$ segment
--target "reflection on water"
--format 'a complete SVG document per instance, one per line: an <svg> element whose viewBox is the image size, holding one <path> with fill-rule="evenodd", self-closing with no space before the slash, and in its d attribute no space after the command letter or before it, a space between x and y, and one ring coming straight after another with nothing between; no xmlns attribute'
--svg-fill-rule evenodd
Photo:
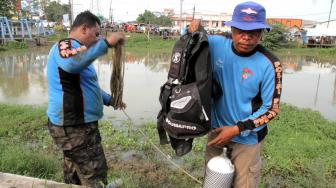
<svg viewBox="0 0 336 188"><path fill-rule="evenodd" d="M282 101L301 107L309 108L320 111L326 118L336 120L336 67L335 62L321 62L311 57L303 57L283 56L281 58L284 68ZM158 102L159 88L166 80L169 66L170 53L165 53L155 54L148 52L149 53L139 55L134 53L126 52L124 100L128 106L126 110L132 118L138 122L144 120L155 120L158 111L160 107ZM0 103L27 104L42 104L47 103L47 88L46 73L47 51L34 50L20 55L12 55L0 56ZM101 87L108 92L111 73L111 67L112 55L109 54L100 58L94 63L98 76ZM115 117L120 120L126 119L122 113L111 108L105 108L104 111L107 118Z"/></svg>
<svg viewBox="0 0 336 188"><path fill-rule="evenodd" d="M11 55L0 57L0 102L20 103L29 104L41 104L47 101L47 97L45 94L47 93L47 85L46 78L44 73L47 60L47 54L36 53L32 52L32 53L27 52L26 54L20 55Z"/></svg>
<svg viewBox="0 0 336 188"><path fill-rule="evenodd" d="M159 88L165 80L169 66L167 62L170 58L170 54L165 53L157 54L148 53L139 55L134 55L130 53L126 53L124 100L127 104L127 112L136 120L142 120L155 119L159 108L158 98L159 94ZM26 104L47 104L47 85L46 74L47 52L34 51L25 53L20 55L12 55L0 56L0 103ZM110 53L93 62L96 69L101 87L109 93L110 89L109 85L110 81L112 61L112 55ZM104 112L107 118L116 117L121 120L127 119L121 112L105 107Z"/></svg>
<svg viewBox="0 0 336 188"><path fill-rule="evenodd" d="M144 120L155 120L160 107L158 100L160 86L164 83L167 78L167 73L169 66L168 62L170 58L170 54L153 54L149 53L135 56L127 52L126 57L124 88L124 100L127 105L127 113L138 122ZM101 58L95 63L100 85L105 91L109 91L110 89L109 83L111 74L111 53ZM107 118L115 116L119 119L125 119L126 117L119 111L115 111L110 108L105 108L104 112Z"/></svg>
<svg viewBox="0 0 336 188"><path fill-rule="evenodd" d="M325 117L329 119L336 120L336 67L335 62L322 62L315 59L311 57L290 57L281 57L284 69L283 82L283 89L282 100L288 103L293 104L300 107L309 108L320 111Z"/></svg>

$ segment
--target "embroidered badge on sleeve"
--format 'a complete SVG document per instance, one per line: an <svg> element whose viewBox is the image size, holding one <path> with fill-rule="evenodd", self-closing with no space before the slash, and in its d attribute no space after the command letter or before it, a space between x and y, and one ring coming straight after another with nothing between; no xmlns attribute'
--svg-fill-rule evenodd
<svg viewBox="0 0 336 188"><path fill-rule="evenodd" d="M65 39L60 41L58 47L60 56L63 58L67 58L75 55L80 52L83 52L87 50L86 46L81 46L78 48L76 48L72 49L71 43L71 39Z"/></svg>

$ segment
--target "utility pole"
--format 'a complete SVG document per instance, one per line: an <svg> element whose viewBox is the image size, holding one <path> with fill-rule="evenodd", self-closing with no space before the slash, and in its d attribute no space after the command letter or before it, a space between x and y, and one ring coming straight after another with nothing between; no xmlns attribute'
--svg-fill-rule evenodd
<svg viewBox="0 0 336 188"><path fill-rule="evenodd" d="M182 8L183 0L180 0L180 33L182 33Z"/></svg>
<svg viewBox="0 0 336 188"><path fill-rule="evenodd" d="M74 20L74 9L73 5L74 7L73 0L71 0L71 23L70 21L72 27L72 24Z"/></svg>
<svg viewBox="0 0 336 188"><path fill-rule="evenodd" d="M194 20L195 16L195 4L193 8L193 13L192 20Z"/></svg>
<svg viewBox="0 0 336 188"><path fill-rule="evenodd" d="M99 2L99 0L96 1L97 7L97 15L102 15L101 12Z"/></svg>
<svg viewBox="0 0 336 188"><path fill-rule="evenodd" d="M112 5L112 0L110 2L110 9L109 11L110 21L112 25L114 22L113 12Z"/></svg>
<svg viewBox="0 0 336 188"><path fill-rule="evenodd" d="M329 14L327 26L328 29L329 26L330 18L332 9L333 1L335 0L331 0L331 2Z"/></svg>
<svg viewBox="0 0 336 188"><path fill-rule="evenodd" d="M336 73L335 75L334 87L333 94L333 104L336 104Z"/></svg>
<svg viewBox="0 0 336 188"><path fill-rule="evenodd" d="M70 28L71 28L73 21L73 0L69 0L69 6L70 10L69 17L69 24Z"/></svg>
<svg viewBox="0 0 336 188"><path fill-rule="evenodd" d="M145 25L145 31L144 32L147 37L148 41L150 41L150 25L149 10L147 14L146 13L145 23L148 25ZM146 9L145 12L147 11ZM147 30L147 35L146 33Z"/></svg>

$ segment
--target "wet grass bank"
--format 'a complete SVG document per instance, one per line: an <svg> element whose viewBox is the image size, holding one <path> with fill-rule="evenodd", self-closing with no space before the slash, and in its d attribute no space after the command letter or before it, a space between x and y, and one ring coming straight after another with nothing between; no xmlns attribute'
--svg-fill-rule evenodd
<svg viewBox="0 0 336 188"><path fill-rule="evenodd" d="M336 48L282 48L284 49L279 49L274 52L275 54L279 56L282 61L282 57L303 58L308 59L314 62L328 62L336 65Z"/></svg>
<svg viewBox="0 0 336 188"><path fill-rule="evenodd" d="M142 33L125 33L127 37L126 47L125 45L126 50L131 52L135 55L143 55L155 53L166 53L170 54L175 43L178 39L178 35L175 39L164 39L160 36L154 35L149 35L149 39L146 34ZM274 53L280 57L287 56L300 58L305 57L313 59L318 62L321 61L327 61L333 64L336 64L336 48L303 48L301 45L296 47L292 47L277 49ZM27 44L19 42L11 42L6 45L0 45L0 55L4 53L16 53L21 51L28 50ZM49 50L52 44L64 38L68 38L68 34L67 30L62 32L57 32L53 35L47 37L48 42L49 46L35 47L38 49Z"/></svg>
<svg viewBox="0 0 336 188"><path fill-rule="evenodd" d="M160 36L150 35L148 40L147 34L142 33L126 33L127 41L125 47L126 53L130 52L136 56L146 56L154 54L171 54L171 51L176 40L172 39L162 39ZM25 53L33 49L35 51L40 51L44 53L48 54L49 51L52 45L61 39L68 38L68 34L65 32L57 33L47 38L48 41L46 46L37 46L28 48L27 44L20 42L11 42L6 45L0 45L0 57L3 56L17 54Z"/></svg>
<svg viewBox="0 0 336 188"><path fill-rule="evenodd" d="M3 51L18 50L24 49L28 49L28 44L26 42L10 41L9 42L3 45L0 45L0 52Z"/></svg>
<svg viewBox="0 0 336 188"><path fill-rule="evenodd" d="M263 153L263 171L261 187L336 187L336 123L324 119L319 113L282 104L282 111L280 116L270 124L269 134L265 141ZM166 158L152 147L147 137L154 143L158 145L158 139L155 123L150 122L146 124L133 126L125 122L123 127L113 127L111 121L105 121L100 123L100 129L103 139L103 143L109 167L109 179L122 178L126 187L200 187L200 185L185 175L168 162ZM45 107L9 105L1 104L0 109L0 161L0 171L5 172L62 181L62 158L61 154L54 145L46 127ZM174 157L174 153L169 145L159 146L161 150L171 157L174 162L179 165L201 181L203 174L203 152L206 141L203 137L197 139L194 143L193 151L185 156L180 158ZM139 130L145 132L146 138L141 134Z"/></svg>

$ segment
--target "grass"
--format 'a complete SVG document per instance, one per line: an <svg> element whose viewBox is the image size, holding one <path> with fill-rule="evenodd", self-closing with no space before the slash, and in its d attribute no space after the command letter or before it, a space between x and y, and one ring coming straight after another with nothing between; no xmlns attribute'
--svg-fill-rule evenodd
<svg viewBox="0 0 336 188"><path fill-rule="evenodd" d="M262 154L263 160L262 181L259 187L336 187L336 122L327 121L317 112L305 109L300 109L287 105L282 105L281 115L269 125L270 130L265 142ZM125 122L125 126L120 128L115 127L108 121L102 121L99 128L103 138L103 144L108 162L109 170L108 175L110 180L122 177L125 187L173 187L200 187L200 185L185 175L169 163L163 155L156 151L147 139L158 145L158 139L155 123L148 123L134 127ZM36 177L62 181L62 158L61 154L54 145L45 125L47 120L45 116L45 107L10 105L0 104L0 119L2 123L0 127L0 171ZM203 154L206 138L202 137L195 140L192 152L180 158L174 157L174 152L169 145L159 146L173 161L181 166L201 181L203 177ZM142 135L139 130L145 132L146 138Z"/></svg>
<svg viewBox="0 0 336 188"><path fill-rule="evenodd" d="M0 171L35 177L50 179L61 180L62 175L59 160L54 159L60 159L60 155L55 154L55 152L50 152L53 147L51 138L49 136L45 125L47 120L44 114L44 108L42 107L21 106L11 105L0 105L0 119L1 123L0 130Z"/></svg>
<svg viewBox="0 0 336 188"><path fill-rule="evenodd" d="M146 34L142 33L125 33L127 37L126 48L132 50L132 52L146 52L149 50L152 52L160 52L168 50L170 52L175 42L176 41L172 39L168 39L164 40L159 36L151 35L149 36L150 40L148 40L148 38ZM57 32L53 35L47 37L47 40L55 42L68 37L68 32L66 31L60 31L58 32Z"/></svg>
<svg viewBox="0 0 336 188"><path fill-rule="evenodd" d="M285 48L274 51L276 52L274 53L280 56L278 57L289 57L293 58L294 57L301 58L305 57L305 58L314 60L314 62L321 62L325 61L329 62L333 64L336 64L335 57L336 59L336 48Z"/></svg>
<svg viewBox="0 0 336 188"><path fill-rule="evenodd" d="M137 55L137 54L156 53L160 52L161 53L163 52L170 53L176 40L172 39L163 39L159 36L150 35L150 40L148 40L147 35L143 33L126 33L127 39L126 45L125 48L130 51L132 51L132 54Z"/></svg>
<svg viewBox="0 0 336 188"><path fill-rule="evenodd" d="M336 187L336 172L336 123L326 120L318 113L307 109L301 110L292 106L283 105L281 114L277 120L272 122L270 126L270 134L266 140L263 154L264 164L263 174L265 184L281 185L281 187Z"/></svg>
<svg viewBox="0 0 336 188"><path fill-rule="evenodd" d="M42 178L47 179L56 179L61 180L61 167L58 160L55 160L53 155L49 154L46 154L38 148L29 148L29 146L21 145L16 146L17 142L10 142L0 141L0 150L3 152L0 155L1 162L0 160L1 172L7 172L17 174ZM7 146L12 145L12 148Z"/></svg>
<svg viewBox="0 0 336 188"><path fill-rule="evenodd" d="M127 51L131 51L133 55L140 55L156 53L166 53L170 54L177 39L169 39L163 40L160 36L150 35L150 40L148 40L147 35L143 33L126 33L127 37L126 48ZM294 47L284 48L276 50L275 53L280 57L286 56L295 57L310 57L317 61L331 61L331 63L336 64L335 57L336 59L336 48L302 48L298 46ZM27 49L27 45L25 43L13 42L6 45L0 45L0 54L2 54L2 51L13 51L17 52L21 49ZM47 37L47 40L53 43L61 39L68 37L68 31L59 31L52 35ZM45 49L45 47L42 48Z"/></svg>
<svg viewBox="0 0 336 188"><path fill-rule="evenodd" d="M0 52L3 51L14 50L23 49L27 49L28 47L27 43L26 42L10 41L9 42L3 45L0 45Z"/></svg>
<svg viewBox="0 0 336 188"><path fill-rule="evenodd" d="M336 53L336 48L283 48L275 51L281 53L286 53L291 55L295 54L296 55L304 55L317 56L319 55L330 56L334 57Z"/></svg>
<svg viewBox="0 0 336 188"><path fill-rule="evenodd" d="M127 39L126 47L133 48L137 48L140 46L144 47L145 48L162 49L166 49L168 47L172 47L176 40L172 39L163 39L159 36L155 35L149 35L149 41L147 35L148 34L140 33L126 33Z"/></svg>
<svg viewBox="0 0 336 188"><path fill-rule="evenodd" d="M279 117L269 124L269 134L265 141L262 155L263 159L262 181L260 187L336 187L336 122L327 121L317 112L305 109L300 109L287 105L282 105L282 111ZM45 106L40 107L0 104L0 160L0 171L54 180L63 182L62 167L62 156L53 143L46 126ZM150 143L138 130L142 130L150 138L151 142L158 144L158 139L155 123L151 122L141 125L137 125L135 129L125 121L125 127L115 127L108 121L102 121L99 126L103 139L103 144L109 166L109 179L122 178L126 187L164 187L200 187L200 185L183 174L169 163L166 158L156 151ZM193 151L185 156L178 158L174 157L174 152L169 145L159 146L174 162L180 165L198 179L202 181L204 168L203 164L204 148L206 141L206 137L195 139ZM151 40L149 42L145 34L126 34L129 35L125 48L135 54L170 53L176 40L164 40L158 37L150 36ZM278 55L305 56L319 58L326 58L331 61L335 58L335 49L309 49L290 48L275 51ZM8 52L1 52L0 55L14 52L13 49ZM64 34L49 39L53 40L63 36ZM21 51L15 50L15 54Z"/></svg>
<svg viewBox="0 0 336 188"><path fill-rule="evenodd" d="M47 37L47 40L52 42L56 42L62 39L70 37L69 36L69 35L68 31L56 31L55 34L51 35Z"/></svg>
<svg viewBox="0 0 336 188"><path fill-rule="evenodd" d="M152 54L165 53L171 54L172 49L175 42L175 40L171 39L163 39L159 36L150 35L150 41L144 33L126 33L127 39L126 45L125 47L127 52L131 52L134 56L151 56ZM0 45L0 56L8 54L18 53L22 52L26 52L27 48L19 48L20 44L14 43L9 45L13 47L9 47ZM64 38L68 38L68 33L64 31L62 32L56 32L56 34L46 37L50 45L54 44L54 42L58 41ZM49 50L51 47L42 47L36 49L38 50ZM17 46L19 47L15 47L14 44Z"/></svg>

